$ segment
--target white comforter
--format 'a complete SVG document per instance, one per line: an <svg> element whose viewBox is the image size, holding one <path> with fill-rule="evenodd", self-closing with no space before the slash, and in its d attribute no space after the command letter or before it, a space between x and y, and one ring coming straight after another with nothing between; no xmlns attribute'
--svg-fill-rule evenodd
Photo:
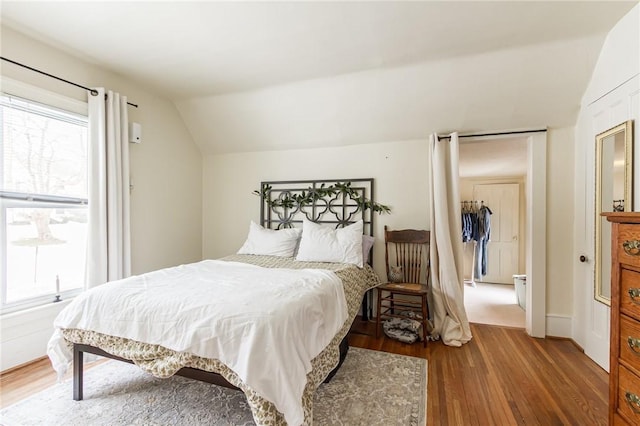
<svg viewBox="0 0 640 426"><path fill-rule="evenodd" d="M301 402L307 374L311 369L311 360L325 348L347 320L347 307L341 281L332 271L312 269L297 270L264 268L242 263L206 260L201 262L161 270L105 284L79 295L59 314L54 323L55 332L49 343L48 354L56 370L66 369L72 356L61 336L60 328L77 328L163 346L176 351L184 351L201 357L218 359L228 366L250 387L275 405L290 426L301 424L304 418Z"/></svg>

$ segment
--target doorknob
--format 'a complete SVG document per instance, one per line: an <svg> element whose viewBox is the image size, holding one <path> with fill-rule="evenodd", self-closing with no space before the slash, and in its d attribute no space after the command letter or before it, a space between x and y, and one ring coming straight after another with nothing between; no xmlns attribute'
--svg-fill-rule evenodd
<svg viewBox="0 0 640 426"><path fill-rule="evenodd" d="M579 258L580 262L584 263L587 262L588 259L587 258L585 255L580 255Z"/></svg>

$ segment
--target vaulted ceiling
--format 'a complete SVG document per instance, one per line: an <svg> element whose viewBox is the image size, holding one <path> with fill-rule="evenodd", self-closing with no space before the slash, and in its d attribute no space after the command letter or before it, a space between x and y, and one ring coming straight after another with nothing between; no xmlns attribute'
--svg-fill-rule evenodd
<svg viewBox="0 0 640 426"><path fill-rule="evenodd" d="M132 79L173 100L195 140L205 154L330 146L425 138L430 132L459 132L573 126L580 102L607 32L638 2L270 2L2 2L2 24Z"/></svg>

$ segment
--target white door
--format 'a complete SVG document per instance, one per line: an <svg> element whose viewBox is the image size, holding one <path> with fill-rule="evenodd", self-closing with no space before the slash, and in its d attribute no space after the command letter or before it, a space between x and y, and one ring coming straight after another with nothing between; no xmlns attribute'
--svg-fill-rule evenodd
<svg viewBox="0 0 640 426"><path fill-rule="evenodd" d="M584 353L607 371L609 370L610 307L594 299L594 292L595 218L594 202L595 182L595 135L631 118L638 120L640 103L640 77L636 75L633 79L626 82L589 105L576 126L576 156L574 166L576 177L575 189L574 260L574 297L577 302L574 308L574 340L584 348ZM633 210L639 212L638 177L634 172L634 185ZM638 165L638 138L639 134L637 123L635 127L634 160ZM580 255L586 255L588 261L582 263L578 260Z"/></svg>
<svg viewBox="0 0 640 426"><path fill-rule="evenodd" d="M487 261L486 276L478 277L476 281L494 283L513 284L513 275L518 274L519 256L519 221L520 217L519 202L519 184L479 184L473 186L473 200L481 201L491 210L490 223L490 240L487 246Z"/></svg>

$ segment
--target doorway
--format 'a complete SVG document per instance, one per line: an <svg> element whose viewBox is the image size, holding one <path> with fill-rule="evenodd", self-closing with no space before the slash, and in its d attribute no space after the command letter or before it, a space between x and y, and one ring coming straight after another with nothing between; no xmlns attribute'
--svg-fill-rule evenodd
<svg viewBox="0 0 640 426"><path fill-rule="evenodd" d="M510 137L497 139L461 140L459 153L460 165L460 187L461 203L471 203L472 209L482 206L488 209L490 220L489 238L485 245L472 239L464 244L465 306L470 322L525 328L526 318L526 296L524 292L526 283L526 227L527 223L525 191L528 172L528 137ZM516 281L513 276L520 276Z"/></svg>

